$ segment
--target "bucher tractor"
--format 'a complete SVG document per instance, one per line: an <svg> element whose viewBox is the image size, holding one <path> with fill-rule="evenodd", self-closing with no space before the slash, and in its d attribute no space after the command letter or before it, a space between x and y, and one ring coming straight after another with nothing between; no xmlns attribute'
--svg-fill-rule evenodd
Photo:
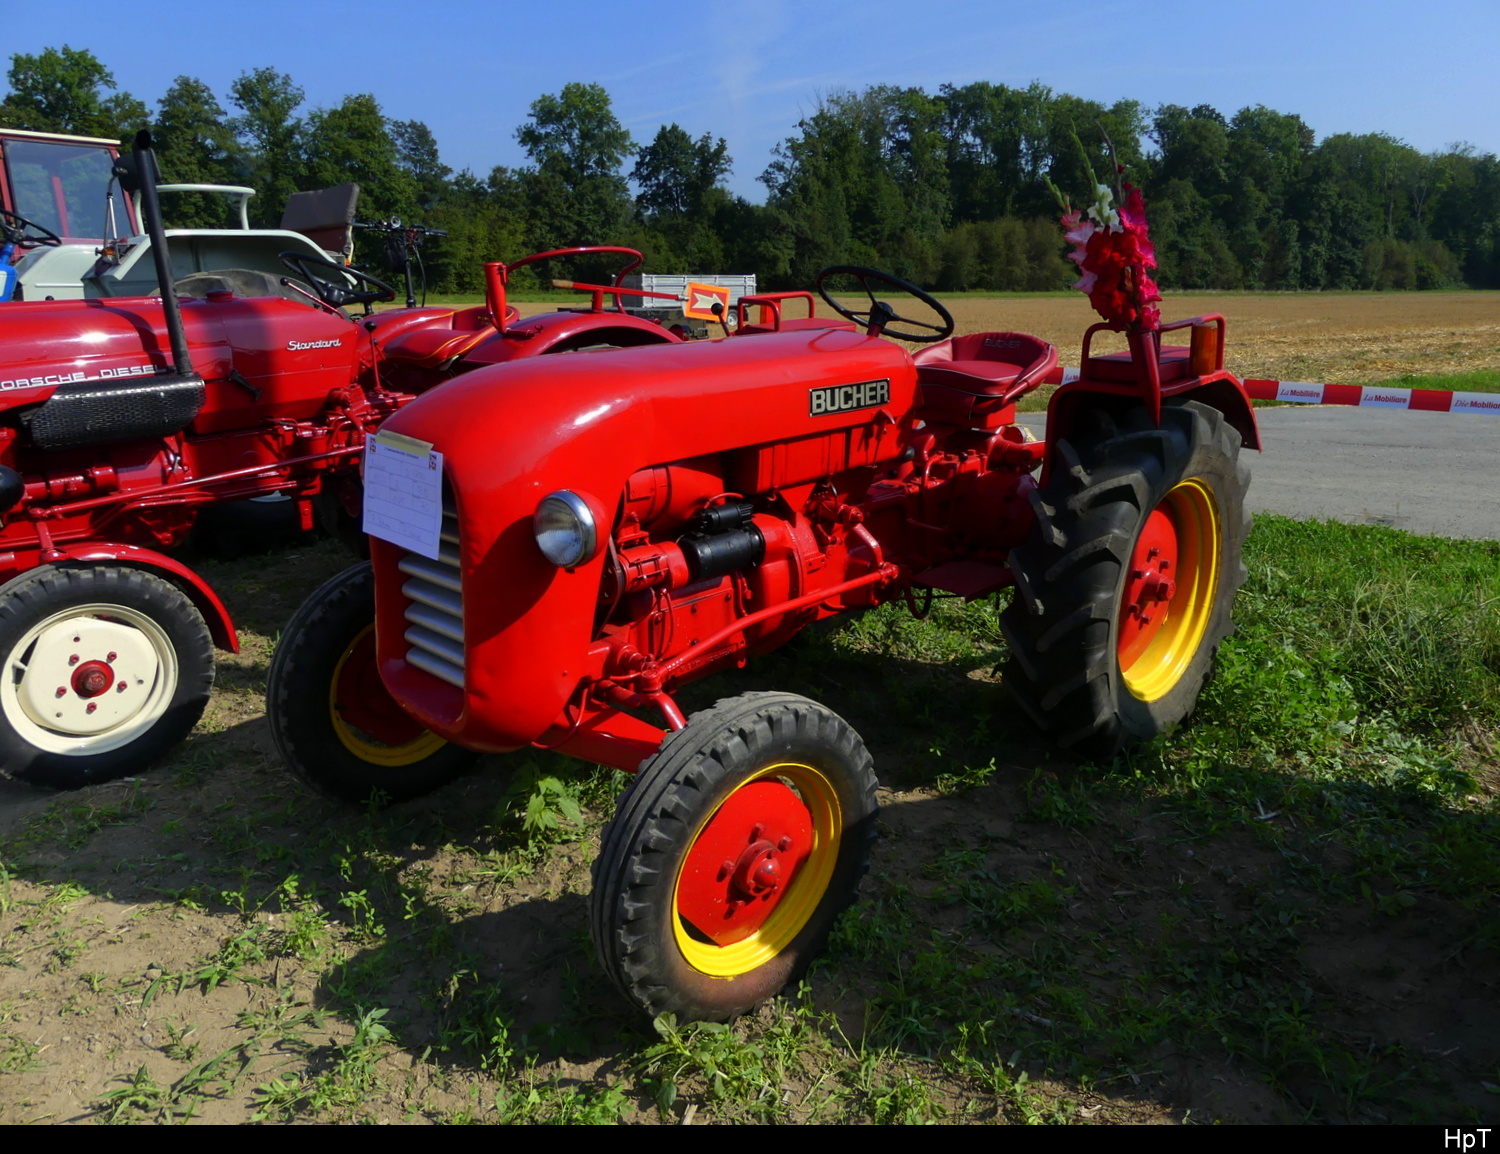
<svg viewBox="0 0 1500 1154"><path fill-rule="evenodd" d="M1188 332L1185 345L1162 345L1160 332L1130 334L1131 352L1093 355L1097 324L1084 337L1082 375L1050 398L1047 442L1030 442L1014 422L1015 403L1056 366L1057 350L1035 337L1002 331L954 337L951 315L920 289L867 268L826 270L818 285L840 318L792 317L791 294L746 298L734 337L492 372L477 370L401 409L381 432L441 473L441 490L369 490L369 499L398 503L431 546L371 538L372 559L330 581L304 604L282 635L269 676L268 707L274 738L288 765L315 788L352 801L411 798L461 773L474 753L543 747L636 774L603 836L591 897L592 939L618 989L647 1013L722 1020L771 997L810 960L865 872L876 808L871 758L856 731L823 704L786 693L745 693L685 718L673 696L680 686L779 646L817 620L898 600L920 606L935 590L972 599L1015 588L1001 621L1013 656L1005 679L1038 723L1067 748L1098 758L1170 729L1187 718L1229 622L1247 526L1241 445L1260 446L1243 385L1223 368L1224 318L1211 315L1163 327ZM893 291L921 303L920 316L904 317L876 294ZM866 292L853 307L829 288L852 277ZM886 337L928 344L916 356Z"/></svg>
<svg viewBox="0 0 1500 1154"><path fill-rule="evenodd" d="M293 276L267 286L263 271L229 270L194 281L201 298L178 300L145 138L119 170L127 187L140 187L160 296L5 304L0 319L0 769L39 783L73 787L143 768L188 732L207 703L214 675L213 647L238 650L234 623L210 584L165 551L183 542L204 506L280 494L295 501L302 527L311 528L320 511L350 524L359 514L358 460L367 434L419 393L483 365L492 368L550 353L677 342L671 332L605 305L623 295L617 284L589 287L590 305L521 320L505 299L508 279L517 268L560 256L623 261L622 275L640 264L640 253L614 246L567 249L488 266L488 300L471 308L419 308L370 313L372 303L395 299L389 285L301 249L283 254Z"/></svg>

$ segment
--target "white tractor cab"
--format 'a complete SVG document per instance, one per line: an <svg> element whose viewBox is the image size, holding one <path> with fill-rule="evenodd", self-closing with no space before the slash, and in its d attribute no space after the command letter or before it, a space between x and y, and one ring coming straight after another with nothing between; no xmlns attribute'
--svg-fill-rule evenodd
<svg viewBox="0 0 1500 1154"><path fill-rule="evenodd" d="M160 291L147 235L142 235L140 205L120 194L115 169L119 156L117 142L105 139L0 128L0 299L51 300L158 295ZM288 254L336 281L338 268L349 264L353 254L352 227L360 189L353 183L291 196L278 229L251 229L246 204L255 191L242 185L160 184L158 192L212 192L230 197L239 227L215 229L167 229L172 273L179 295L200 296L217 289L230 289L238 295L302 295L279 284L289 267L281 254ZM165 198L166 215L170 216L170 198Z"/></svg>

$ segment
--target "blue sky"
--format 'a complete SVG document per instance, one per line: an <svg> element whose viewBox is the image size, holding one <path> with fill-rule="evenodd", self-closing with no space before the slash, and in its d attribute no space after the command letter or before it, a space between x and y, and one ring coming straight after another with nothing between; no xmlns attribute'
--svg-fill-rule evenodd
<svg viewBox="0 0 1500 1154"><path fill-rule="evenodd" d="M266 65L289 74L307 92L307 107L334 105L348 93L373 92L391 118L422 120L435 132L445 164L477 172L525 162L513 135L534 98L572 81L599 82L610 92L617 115L642 144L665 122L727 138L735 164L730 186L753 201L764 199L759 177L776 146L823 95L880 83L926 88L984 80L1022 86L1034 81L1091 99L1213 105L1226 115L1253 103L1300 114L1319 135L1384 131L1425 152L1464 140L1483 152L1500 151L1500 0L1340 3L1323 0L1264 0L1259 3L1049 4L955 0L939 4L862 0L838 4L758 0L731 3L647 2L396 4L392 0L219 3L147 0L140 5L2 0L5 55L64 45L93 51L121 86L152 105L178 74L201 78L228 107L228 84L243 71Z"/></svg>

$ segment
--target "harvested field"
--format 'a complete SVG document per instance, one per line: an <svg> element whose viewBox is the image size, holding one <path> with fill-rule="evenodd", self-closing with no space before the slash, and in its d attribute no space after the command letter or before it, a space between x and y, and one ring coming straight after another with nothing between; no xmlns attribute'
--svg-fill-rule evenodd
<svg viewBox="0 0 1500 1154"><path fill-rule="evenodd" d="M1165 320L1218 312L1228 319L1226 366L1242 377L1350 383L1377 382L1406 374L1447 373L1500 368L1500 294L1480 292L1453 293L1318 294L1170 294L1164 304ZM961 331L1012 330L1032 332L1058 345L1064 364L1076 364L1082 333L1097 318L1081 293L1042 298L998 299L959 298L947 302Z"/></svg>
<svg viewBox="0 0 1500 1154"><path fill-rule="evenodd" d="M1228 318L1227 367L1242 377L1350 383L1383 381L1406 374L1453 373L1500 368L1500 294L1489 292L1430 292L1422 293L1273 294L1169 293L1163 312L1167 320L1217 312ZM1098 318L1082 294L1071 292L1041 296L944 298L961 332L1023 330L1057 344L1064 364L1077 364L1083 331ZM550 311L556 303L520 305L524 315ZM1116 339L1104 348L1123 348L1123 341Z"/></svg>

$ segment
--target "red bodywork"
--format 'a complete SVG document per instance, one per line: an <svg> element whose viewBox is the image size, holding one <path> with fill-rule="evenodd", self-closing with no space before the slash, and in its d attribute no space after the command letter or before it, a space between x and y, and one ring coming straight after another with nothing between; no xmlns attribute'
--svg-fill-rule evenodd
<svg viewBox="0 0 1500 1154"><path fill-rule="evenodd" d="M31 420L62 393L124 389L170 370L172 357L161 301L152 297L5 304L0 342L0 464L21 476L25 495L0 517L0 585L41 564L64 561L115 561L150 569L184 588L202 611L217 644L233 650L237 645L230 616L203 579L159 552L182 543L202 505L282 492L300 501L304 528L313 524L312 497L335 491L349 513L359 514L357 466L365 435L424 390L472 369L598 344L621 346L676 343L672 333L626 314L591 308L520 320L512 308L427 308L391 311L361 320L281 297L247 298L216 291L206 300L183 299L181 308L192 369L206 381L204 402L177 432L150 436L111 436L112 410L101 406L96 426L74 447L42 447L31 434ZM493 314L507 318L502 332L489 321Z"/></svg>
<svg viewBox="0 0 1500 1154"><path fill-rule="evenodd" d="M457 541L444 569L373 539L380 676L402 706L424 726L469 749L506 752L532 743L630 770L659 746L664 729L641 719L642 710L674 729L684 722L670 695L679 685L781 645L808 623L852 609L944 591L973 598L1009 585L1008 552L1031 531L1033 473L1049 454L1014 425L1014 401L1056 366L1055 348L1020 334L975 334L910 355L903 347L824 319L782 325L779 307L765 306L753 336L473 373L396 414L388 427L442 451ZM1252 447L1259 444L1240 382L1222 369L1222 317L1191 320L1193 346L1162 349L1154 380L1138 381L1130 359L1085 356L1085 377L1055 394L1050 421L1069 429L1085 398L1094 405L1186 394L1224 409ZM585 499L608 543L571 570L554 567L537 547L532 517L544 496L564 488ZM747 503L739 537L716 542L753 559L699 574L689 556L707 548L693 526L705 509ZM461 635L461 665L423 651L422 582L431 578L461 592L461 608L447 619L448 636Z"/></svg>
<svg viewBox="0 0 1500 1154"><path fill-rule="evenodd" d="M402 410L388 427L442 451L458 541L445 578L463 602L448 630L461 634L462 665L434 663L421 646L420 584L432 567L390 543L373 539L380 673L391 693L422 725L469 749L506 752L532 743L630 770L659 746L664 730L637 715L645 711L673 729L684 723L670 695L677 686L776 647L817 619L936 589L977 598L1011 583L1006 556L1031 530L1033 471L1051 456L1014 426L1014 401L1057 365L1053 347L1022 334L975 334L910 354L901 346L816 317L783 326L775 301L745 337L474 373ZM1048 421L1065 435L1084 403L1109 406L1115 399L1188 395L1223 409L1253 448L1259 443L1243 386L1222 368L1223 319L1208 316L1167 328L1192 327L1193 346L1162 349L1155 373L1140 381L1129 357L1086 357L1084 378L1057 391ZM562 488L584 498L609 543L576 568L558 569L540 552L532 519L541 499ZM763 543L754 560L714 574L693 572L694 518L713 506L748 502L741 531Z"/></svg>

